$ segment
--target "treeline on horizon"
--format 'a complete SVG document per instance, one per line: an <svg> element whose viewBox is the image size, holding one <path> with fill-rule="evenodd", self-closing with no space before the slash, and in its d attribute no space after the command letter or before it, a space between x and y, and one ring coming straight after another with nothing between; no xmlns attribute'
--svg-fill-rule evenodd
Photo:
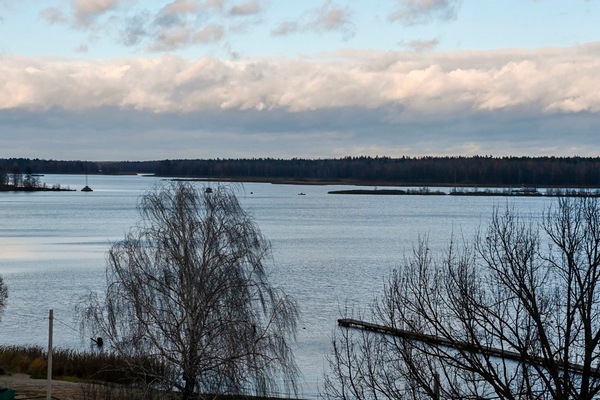
<svg viewBox="0 0 600 400"><path fill-rule="evenodd" d="M147 173L162 176L250 180L305 181L314 181L326 183L365 183L403 185L481 185L504 186L559 186L600 187L600 157L500 157L484 156L462 157L405 157L399 158L362 156L331 159L284 159L264 158L242 159L214 159L102 162L80 161L64 161L18 158L0 159L0 174L8 175L12 170L31 171L37 174L99 174L118 174Z"/></svg>

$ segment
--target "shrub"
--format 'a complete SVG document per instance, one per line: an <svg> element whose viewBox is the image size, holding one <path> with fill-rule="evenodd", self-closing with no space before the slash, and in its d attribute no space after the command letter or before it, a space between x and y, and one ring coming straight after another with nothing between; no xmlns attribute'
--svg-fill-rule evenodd
<svg viewBox="0 0 600 400"><path fill-rule="evenodd" d="M29 374L36 377L43 377L47 376L47 365L46 360L38 357L33 360L29 365L27 372Z"/></svg>

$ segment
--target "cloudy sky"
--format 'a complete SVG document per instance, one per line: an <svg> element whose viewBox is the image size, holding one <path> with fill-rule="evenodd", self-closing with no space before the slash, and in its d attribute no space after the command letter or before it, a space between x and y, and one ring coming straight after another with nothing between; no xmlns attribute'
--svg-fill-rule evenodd
<svg viewBox="0 0 600 400"><path fill-rule="evenodd" d="M600 156L600 0L174 0L0 0L0 157L105 160L142 160L172 158L310 157L326 158L353 155L389 156L456 155L513 155Z"/></svg>

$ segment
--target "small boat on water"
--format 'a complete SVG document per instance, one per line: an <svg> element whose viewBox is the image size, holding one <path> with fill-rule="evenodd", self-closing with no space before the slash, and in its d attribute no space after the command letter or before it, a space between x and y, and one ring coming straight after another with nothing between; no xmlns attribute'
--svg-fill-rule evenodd
<svg viewBox="0 0 600 400"><path fill-rule="evenodd" d="M86 172L86 183L85 187L80 190L83 192L90 192L94 191L88 186L88 176Z"/></svg>

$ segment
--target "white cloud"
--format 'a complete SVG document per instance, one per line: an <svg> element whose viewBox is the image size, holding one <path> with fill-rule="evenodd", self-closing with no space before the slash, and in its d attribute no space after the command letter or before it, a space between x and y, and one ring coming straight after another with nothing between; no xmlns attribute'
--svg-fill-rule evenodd
<svg viewBox="0 0 600 400"><path fill-rule="evenodd" d="M158 10L148 11L143 8L133 9L134 0L69 0L65 7L51 7L43 9L38 15L52 24L63 24L90 31L90 35L104 34L115 39L120 45L133 46L153 52L173 51L190 45L213 43L221 40L227 30L213 20L219 16L224 4L224 0L208 0L204 1L186 0L165 1ZM240 4L250 12L255 2Z"/></svg>
<svg viewBox="0 0 600 400"><path fill-rule="evenodd" d="M432 50L439 45L439 39L433 39L431 40L416 40L408 42L400 42L399 45L403 47L417 51L427 51Z"/></svg>
<svg viewBox="0 0 600 400"><path fill-rule="evenodd" d="M40 16L51 24L69 24L69 19L60 8L49 7L51 8L46 8L41 10L39 14Z"/></svg>
<svg viewBox="0 0 600 400"><path fill-rule="evenodd" d="M182 0L178 0L164 6L160 13L181 14L192 13L197 11L199 7L198 3L196 1Z"/></svg>
<svg viewBox="0 0 600 400"><path fill-rule="evenodd" d="M133 46L137 45L144 39L149 36L148 27L148 23L150 19L149 13L142 13L130 18L126 19L124 27L120 33L120 39L122 44L126 46Z"/></svg>
<svg viewBox="0 0 600 400"><path fill-rule="evenodd" d="M171 51L189 44L193 35L193 30L187 26L184 25L180 26L176 26L170 27L160 30L158 34L154 37L154 41L150 47L150 50L158 52L167 51Z"/></svg>
<svg viewBox="0 0 600 400"><path fill-rule="evenodd" d="M145 11L129 17L114 18L111 23L121 24L119 39L120 43L127 46L135 46L151 52L168 52L196 45L206 45L224 41L227 48L226 35L244 34L249 24L256 23L242 17L249 17L264 11L269 1L251 0L239 3L231 3L225 0L207 0L203 1L189 0L175 0L164 5L157 11L151 12Z"/></svg>
<svg viewBox="0 0 600 400"><path fill-rule="evenodd" d="M272 36L282 36L287 35L301 31L306 32L306 31L327 32L338 31L343 33L344 39L348 39L354 36L354 31L355 27L351 20L351 10L347 7L341 7L333 3L332 0L326 0L322 5L306 12L300 19L301 22L295 21L284 21L271 31Z"/></svg>
<svg viewBox="0 0 600 400"><path fill-rule="evenodd" d="M290 34L297 32L300 28L299 24L295 21L288 21L281 23L278 27L272 30L272 35L277 36L282 36Z"/></svg>
<svg viewBox="0 0 600 400"><path fill-rule="evenodd" d="M350 21L350 12L348 7L343 8L333 4L331 0L327 0L321 7L314 10L314 16L308 25L313 28L320 31L326 31L343 30L347 29L352 25Z"/></svg>
<svg viewBox="0 0 600 400"><path fill-rule="evenodd" d="M209 43L216 42L222 39L225 33L224 29L221 25L215 24L211 24L206 26L197 32L195 34L193 38L193 43Z"/></svg>
<svg viewBox="0 0 600 400"><path fill-rule="evenodd" d="M116 8L119 4L120 0L72 0L71 5L75 18L75 24L81 26L88 26L96 17Z"/></svg>
<svg viewBox="0 0 600 400"><path fill-rule="evenodd" d="M175 24L160 29L158 33L154 35L154 40L149 49L156 52L169 51L194 44L205 44L217 42L223 39L225 32L225 28L218 24L212 23L198 29L187 23Z"/></svg>
<svg viewBox="0 0 600 400"><path fill-rule="evenodd" d="M202 3L202 7L205 9L213 9L222 10L224 7L225 0L206 0Z"/></svg>
<svg viewBox="0 0 600 400"><path fill-rule="evenodd" d="M410 25L427 22L433 19L437 19L448 20L456 18L456 14L463 0L396 0L399 9L389 16L391 21L399 21L406 25Z"/></svg>
<svg viewBox="0 0 600 400"><path fill-rule="evenodd" d="M256 0L250 0L243 3L235 5L229 10L229 14L235 16L244 16L251 15L259 13L263 11L263 6Z"/></svg>
<svg viewBox="0 0 600 400"><path fill-rule="evenodd" d="M553 113L600 112L600 82L596 77L600 66L600 43L567 49L511 50L480 52L343 52L333 55L338 61L280 59L276 60L261 59L228 62L206 57L192 61L173 56L165 56L150 60L139 58L109 61L73 60L4 56L0 65L0 109L49 109L54 107L67 110L91 109L105 106L161 112L191 113L214 109L257 110L283 110L290 112L348 107L371 109L402 106L404 119L411 115L431 115L433 119L458 112L481 113L497 110L529 110L536 114ZM220 26L214 26L192 39L190 30L183 28L163 38L162 46L177 46L181 41L198 40L217 40L222 33Z"/></svg>
<svg viewBox="0 0 600 400"><path fill-rule="evenodd" d="M97 20L103 15L112 15L125 5L131 4L131 0L71 0L68 2L59 2L57 5L41 9L38 14L41 18L52 24L58 24L69 25L78 29L95 29Z"/></svg>
<svg viewBox="0 0 600 400"><path fill-rule="evenodd" d="M178 0L169 3L153 14L145 12L124 20L124 27L121 31L120 39L123 44L129 46L144 46L149 52L167 52L198 44L208 44L221 41L225 36L227 29L221 24L214 21L212 11L217 10L217 15L223 6L223 2L210 1L202 2L186 0Z"/></svg>

